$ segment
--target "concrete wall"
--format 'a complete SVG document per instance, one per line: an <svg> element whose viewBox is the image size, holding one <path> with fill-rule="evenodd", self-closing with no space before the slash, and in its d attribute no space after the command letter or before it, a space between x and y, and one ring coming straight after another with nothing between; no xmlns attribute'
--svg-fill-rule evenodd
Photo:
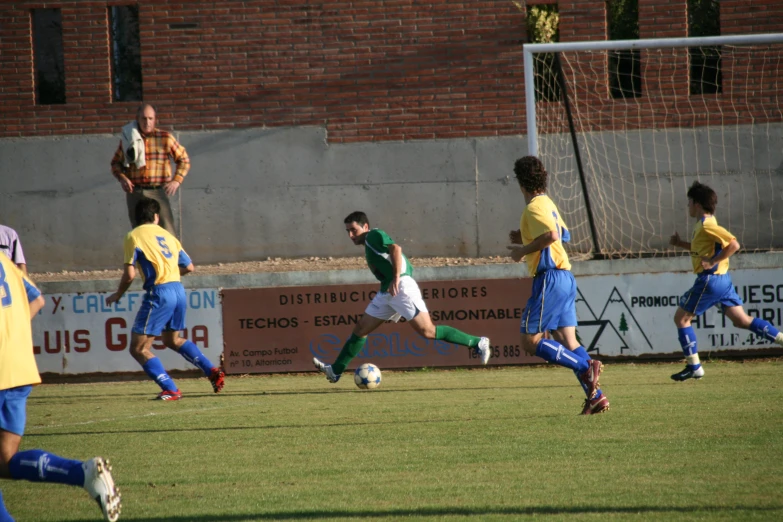
<svg viewBox="0 0 783 522"><path fill-rule="evenodd" d="M178 133L179 138L189 151L193 166L178 196L174 198L175 215L181 211L183 244L198 264L250 260L268 257L353 256L362 254L346 237L341 220L354 209L367 211L373 225L387 230L413 256L468 256L505 255L508 229L516 228L524 204L512 172L513 160L527 153L524 137L506 137L353 144L329 144L323 127L301 127ZM696 177L714 185L719 193L719 219L752 248L783 247L783 204L783 152L778 145L783 134L779 125L757 135L747 131L721 135L730 151L732 136L751 146L752 160L717 162L711 148L688 145L709 138L709 130L641 133L633 142L648 148L660 138L669 142L668 157L689 158L696 150L702 160L672 161L664 170L649 159L640 159L628 168L596 158L589 190L600 217L602 237L663 250L674 229L686 238L693 223L686 215L684 191ZM118 138L105 136L0 139L0 222L13 227L20 233L31 271L45 271L117 268L122 262L122 239L129 228L124 195L109 171L109 162ZM581 191L566 145L550 172L560 172L550 184L554 197L565 211L577 245L589 252L590 240Z"/></svg>
<svg viewBox="0 0 783 522"><path fill-rule="evenodd" d="M525 142L519 138L436 140L374 144L329 145L323 127L302 127L177 134L190 153L193 166L174 205L175 215L181 212L183 244L197 263L251 260L272 256L354 256L362 254L346 237L342 220L352 210L365 210L374 226L388 229L410 254L475 256L503 252L507 230L514 226L524 205L516 183L508 180L513 159L525 153ZM113 268L122 263L122 239L129 228L124 195L109 171L109 161L118 141L112 136L0 139L0 221L18 230L32 271Z"/></svg>

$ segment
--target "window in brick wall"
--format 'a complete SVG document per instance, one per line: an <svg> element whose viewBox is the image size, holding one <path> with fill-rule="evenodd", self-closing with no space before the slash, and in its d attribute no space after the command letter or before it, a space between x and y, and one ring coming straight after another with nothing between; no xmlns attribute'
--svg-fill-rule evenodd
<svg viewBox="0 0 783 522"><path fill-rule="evenodd" d="M550 4L527 6L527 23L528 43L553 43L559 41L559 14L557 5ZM534 57L535 81L535 101L559 101L561 97L555 66L555 55L551 53L535 53Z"/></svg>
<svg viewBox="0 0 783 522"><path fill-rule="evenodd" d="M639 50L617 50L608 52L608 65L610 93L612 98L619 99L640 97L642 93L641 62L641 55ZM638 0L607 0L607 20L609 40L633 40L639 37Z"/></svg>
<svg viewBox="0 0 783 522"><path fill-rule="evenodd" d="M693 48L689 48L690 72L690 95L696 95L722 93L721 46ZM720 17L719 0L688 0L688 37L720 36Z"/></svg>
<svg viewBox="0 0 783 522"><path fill-rule="evenodd" d="M31 13L32 18L35 77L36 103L41 105L62 104L66 102L65 87L65 76L61 11L57 8L47 8L45 9L33 9Z"/></svg>
<svg viewBox="0 0 783 522"><path fill-rule="evenodd" d="M139 5L119 5L109 7L110 38L112 62L112 88L114 101L142 101L142 84L141 53L139 23Z"/></svg>

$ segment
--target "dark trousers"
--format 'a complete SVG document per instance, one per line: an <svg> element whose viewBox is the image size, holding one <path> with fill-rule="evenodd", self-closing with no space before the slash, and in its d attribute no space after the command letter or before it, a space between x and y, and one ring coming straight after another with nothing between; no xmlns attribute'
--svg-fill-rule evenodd
<svg viewBox="0 0 783 522"><path fill-rule="evenodd" d="M179 234L177 233L169 198L162 187L153 189L146 189L135 187L132 193L126 193L126 198L129 218L134 229L137 225L135 217L135 208L137 203L144 197L156 200L160 204L159 225L168 231L174 236L179 238Z"/></svg>

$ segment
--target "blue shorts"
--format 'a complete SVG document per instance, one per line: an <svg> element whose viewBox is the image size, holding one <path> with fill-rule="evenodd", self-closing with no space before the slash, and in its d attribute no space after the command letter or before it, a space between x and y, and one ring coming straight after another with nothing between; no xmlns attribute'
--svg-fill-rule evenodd
<svg viewBox="0 0 783 522"><path fill-rule="evenodd" d="M164 331L179 331L185 329L185 319L187 307L187 300L184 288L178 281L154 286L148 290L144 297L132 329L134 333L154 336L158 336Z"/></svg>
<svg viewBox="0 0 783 522"><path fill-rule="evenodd" d="M685 293L680 299L679 306L688 312L697 316L700 315L713 306L720 304L723 307L743 306L743 301L736 292L729 274L716 275L714 274L700 274L697 278L692 288Z"/></svg>
<svg viewBox="0 0 783 522"><path fill-rule="evenodd" d="M534 334L565 327L577 326L577 320L575 304L577 289L575 280L571 271L554 269L536 275L533 281L532 294L527 303L522 317L520 333Z"/></svg>
<svg viewBox="0 0 783 522"><path fill-rule="evenodd" d="M0 429L6 431L22 436L23 435L26 422L26 401L32 389L32 385L26 385L3 390L0 390Z"/></svg>

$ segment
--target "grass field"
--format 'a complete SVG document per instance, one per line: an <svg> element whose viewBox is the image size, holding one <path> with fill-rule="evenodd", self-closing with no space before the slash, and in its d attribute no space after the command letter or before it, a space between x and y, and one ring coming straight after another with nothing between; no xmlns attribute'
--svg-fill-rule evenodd
<svg viewBox="0 0 783 522"><path fill-rule="evenodd" d="M100 454L111 459L123 497L122 520L196 522L263 520L523 520L541 518L556 520L783 520L783 361L707 362L705 379L676 384L668 378L681 364L607 365L601 381L613 405L607 414L579 417L583 395L571 371L550 367L437 371L385 372L381 389L360 392L350 379L332 386L320 375L231 377L223 393L214 395L206 379L179 379L185 398L172 404L150 400L158 390L153 382L47 385L35 388L28 403L28 426L22 449L40 448L79 460ZM1 481L6 504L18 522L100 520L99 511L82 490L66 486Z"/></svg>

